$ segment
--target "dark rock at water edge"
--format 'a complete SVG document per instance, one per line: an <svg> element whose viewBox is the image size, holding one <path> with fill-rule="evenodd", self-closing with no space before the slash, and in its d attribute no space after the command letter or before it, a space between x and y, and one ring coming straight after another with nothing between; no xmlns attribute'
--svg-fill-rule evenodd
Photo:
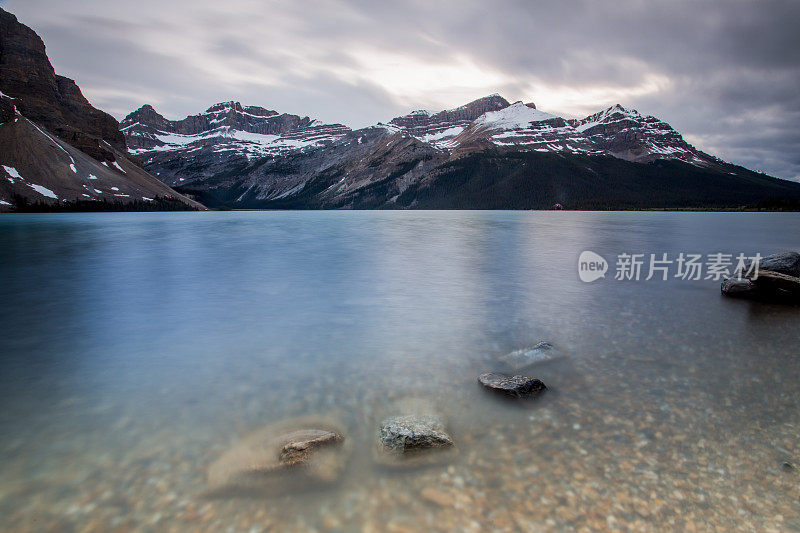
<svg viewBox="0 0 800 533"><path fill-rule="evenodd" d="M478 381L486 388L506 395L518 398L538 396L547 389L546 385L539 379L526 377L521 375L509 376L502 374L489 372L479 376Z"/></svg>
<svg viewBox="0 0 800 533"><path fill-rule="evenodd" d="M780 301L800 303L800 278L776 272L768 271L762 271L755 280L753 280L758 289L761 293Z"/></svg>
<svg viewBox="0 0 800 533"><path fill-rule="evenodd" d="M759 272L764 271L776 272L782 274L795 277L800 277L800 253L793 251L770 255L762 258L759 262Z"/></svg>
<svg viewBox="0 0 800 533"><path fill-rule="evenodd" d="M758 291L758 290L754 282L747 278L743 278L739 279L735 277L724 279L721 285L721 293L728 296L737 296L746 297Z"/></svg>
<svg viewBox="0 0 800 533"><path fill-rule="evenodd" d="M723 295L765 301L784 303L800 303L800 254L796 252L786 252L765 257L759 263L758 273L754 270L750 272L750 264L746 272L738 272L732 277L724 279L721 285L721 291Z"/></svg>

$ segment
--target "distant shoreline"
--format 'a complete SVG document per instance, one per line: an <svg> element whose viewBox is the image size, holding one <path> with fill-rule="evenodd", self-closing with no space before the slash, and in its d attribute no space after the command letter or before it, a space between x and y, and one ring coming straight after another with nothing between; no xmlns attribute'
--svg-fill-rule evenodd
<svg viewBox="0 0 800 533"><path fill-rule="evenodd" d="M406 211L410 212L427 211L500 211L533 212L679 212L710 212L773 213L800 213L800 208L775 209L746 207L697 208L691 207L669 208L615 208L602 209L505 209L501 208L493 209L385 209L212 209L205 211L220 212L329 212L335 211L350 212L389 211ZM72 205L56 206L49 206L43 209L26 208L21 210L0 211L0 214L45 213L99 213L122 212L202 212L203 210L161 205L153 205L141 203L135 204L110 204L101 209L92 209L85 205L77 206Z"/></svg>

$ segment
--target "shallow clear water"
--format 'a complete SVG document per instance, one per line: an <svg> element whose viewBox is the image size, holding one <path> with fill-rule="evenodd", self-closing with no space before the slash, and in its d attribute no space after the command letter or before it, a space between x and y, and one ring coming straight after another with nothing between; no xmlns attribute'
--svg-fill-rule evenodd
<svg viewBox="0 0 800 533"><path fill-rule="evenodd" d="M744 213L408 212L213 212L207 213L4 215L0 221L0 530L237 530L402 531L420 525L432 530L631 529L800 529L799 474L782 463L798 464L800 309L724 299L715 281L615 281L613 262L606 279L584 284L577 277L577 255L588 248L613 261L618 253L769 253L800 248L800 214ZM354 451L341 478L331 486L271 491L259 496L208 496L205 472L219 455L249 433L279 420L311 414L338 421ZM408 397L431 405L443 418L460 451L450 463L404 472L376 466L372 453L380 420L401 410ZM542 340L550 340L565 357L524 370L552 389L538 401L510 404L486 393L475 381L480 372L505 369L497 357Z"/></svg>

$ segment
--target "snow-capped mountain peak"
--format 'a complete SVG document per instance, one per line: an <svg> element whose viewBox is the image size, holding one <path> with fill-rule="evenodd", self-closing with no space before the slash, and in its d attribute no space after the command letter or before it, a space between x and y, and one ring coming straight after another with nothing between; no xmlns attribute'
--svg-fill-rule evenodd
<svg viewBox="0 0 800 533"><path fill-rule="evenodd" d="M606 124L618 121L627 120L640 121L643 117L636 109L625 109L621 104L617 104L583 119L574 121L577 131L585 131L599 124Z"/></svg>
<svg viewBox="0 0 800 533"><path fill-rule="evenodd" d="M354 131L340 124L325 124L312 119L230 101L215 104L202 113L174 121L165 119L150 106L144 106L125 118L121 127L133 152L143 159L148 168L159 173L167 184L193 187L210 179L242 179L242 189L237 189L235 202L289 198L300 193L309 177L335 173L337 180L325 194L341 194L345 191L380 182L399 172L409 179L421 176L438 165L487 150L501 154L528 152L611 156L637 162L648 162L658 159L677 159L700 166L708 165L712 158L688 145L668 123L618 104L581 119L565 119L537 108L533 103L510 102L498 94L493 94L454 108L436 112L417 110L384 123ZM411 181L402 181L403 188Z"/></svg>
<svg viewBox="0 0 800 533"><path fill-rule="evenodd" d="M592 143L559 116L536 109L535 104L526 104L520 101L501 109L487 112L475 120L450 143L462 154L481 150L489 144L504 150L551 152L594 153L598 152Z"/></svg>
<svg viewBox="0 0 800 533"><path fill-rule="evenodd" d="M478 99L458 107L433 113L423 110L414 111L406 115L392 119L389 123L401 128L405 132L440 149L447 149L451 147L453 139L459 134L473 121L487 112L500 110L509 106L509 102L497 93Z"/></svg>
<svg viewBox="0 0 800 533"><path fill-rule="evenodd" d="M556 116L528 106L520 101L518 101L505 108L495 111L485 113L476 119L474 123L478 126L482 126L491 129L520 129L525 128L536 122L539 122L561 118Z"/></svg>
<svg viewBox="0 0 800 533"><path fill-rule="evenodd" d="M677 159L697 165L706 165L714 159L697 150L686 142L679 133L667 123L650 115L645 116L634 109L627 108L617 104L583 119L568 121L576 130L584 135L602 150L616 157L632 161L647 162L659 159Z"/></svg>
<svg viewBox="0 0 800 533"><path fill-rule="evenodd" d="M335 140L351 130L341 124L325 124L307 117L283 113L256 106L243 106L240 102L231 101L215 104L202 113L176 121L167 120L148 105L143 106L126 117L120 124L133 154L144 155L150 152L195 150L211 142L215 145L214 150L219 152L226 151L238 153L248 158L278 154L286 151L319 145Z"/></svg>

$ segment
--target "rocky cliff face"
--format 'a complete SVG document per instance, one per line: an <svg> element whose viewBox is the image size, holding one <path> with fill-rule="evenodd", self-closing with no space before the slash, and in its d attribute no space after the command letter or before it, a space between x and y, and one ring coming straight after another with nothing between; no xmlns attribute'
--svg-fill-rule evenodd
<svg viewBox="0 0 800 533"><path fill-rule="evenodd" d="M180 195L142 169L109 144L103 146L112 159L99 161L56 136L21 114L10 97L2 96L0 100L0 211L34 209L68 209L82 203L81 209L123 209L125 205L139 205L139 209L162 208L203 208L200 205Z"/></svg>
<svg viewBox="0 0 800 533"><path fill-rule="evenodd" d="M73 80L56 74L47 57L44 44L34 31L17 21L16 17L0 8L0 91L15 99L15 105L23 115L98 160L112 160L112 153L106 149L101 141L105 141L118 151L126 151L125 136L119 131L119 124L113 117L91 106Z"/></svg>
<svg viewBox="0 0 800 533"><path fill-rule="evenodd" d="M56 75L46 55L43 42L33 30L19 23L13 15L0 8L0 211L34 209L57 210L150 209L203 208L199 204L177 193L141 168L141 164L128 156L124 135L114 118L90 105L72 80Z"/></svg>

